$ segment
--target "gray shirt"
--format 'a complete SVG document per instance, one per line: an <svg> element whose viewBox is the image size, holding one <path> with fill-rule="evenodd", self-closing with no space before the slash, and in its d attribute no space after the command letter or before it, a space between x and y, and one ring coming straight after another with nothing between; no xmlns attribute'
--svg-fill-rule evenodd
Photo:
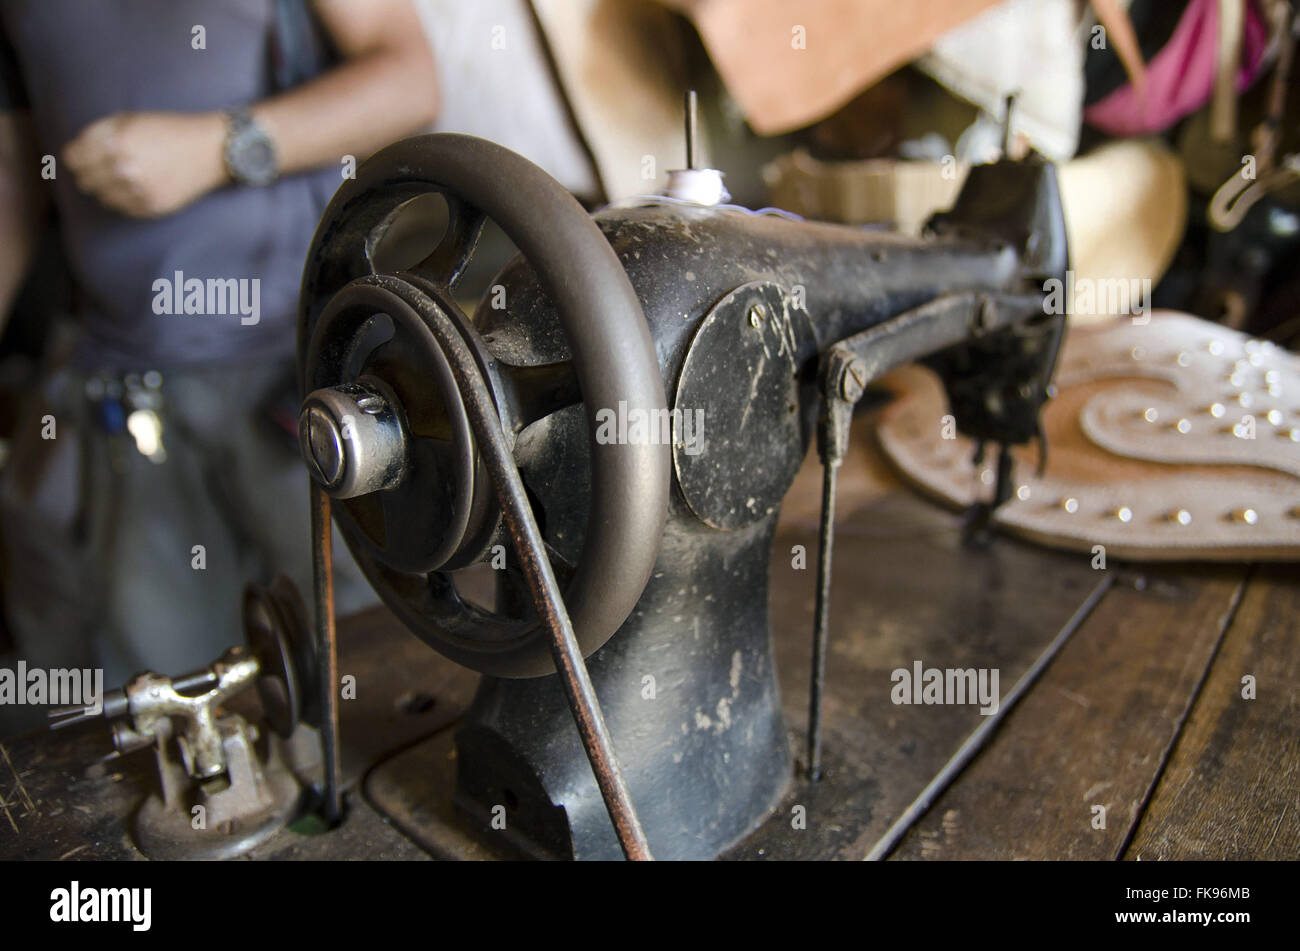
<svg viewBox="0 0 1300 951"><path fill-rule="evenodd" d="M78 307L85 331L78 363L102 369L146 369L292 356L297 292L306 253L321 211L341 180L339 165L285 178L266 188L225 186L167 218L140 221L112 211L75 189L71 174L60 168L49 185L59 215L67 261L78 286ZM272 65L277 5L270 0L7 0L0 7L0 76L8 76L0 92L0 109L30 107L39 153L56 156L88 123L117 111L207 111L249 104L275 93ZM197 296L185 307L185 289L194 290L196 280L207 290L196 314ZM244 290L243 308L229 304L235 289ZM202 26L205 49L195 49L195 26ZM255 289L258 308L256 323L249 313Z"/></svg>

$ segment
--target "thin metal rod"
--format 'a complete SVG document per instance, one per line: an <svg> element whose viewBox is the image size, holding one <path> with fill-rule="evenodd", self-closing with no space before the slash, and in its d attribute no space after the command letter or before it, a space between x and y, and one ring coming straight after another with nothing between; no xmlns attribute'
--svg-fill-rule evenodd
<svg viewBox="0 0 1300 951"><path fill-rule="evenodd" d="M697 95L695 89L690 89L685 95L685 130L686 152L686 169L697 169L698 153L698 114Z"/></svg>
<svg viewBox="0 0 1300 951"><path fill-rule="evenodd" d="M313 545L313 563L316 648L320 675L322 721L322 741L324 756L324 811L326 820L332 824L342 820L342 801L340 757L338 687L339 683L337 641L334 608L334 583L332 567L332 533L330 496L312 480L311 485L311 514Z"/></svg>
<svg viewBox="0 0 1300 951"><path fill-rule="evenodd" d="M623 852L629 860L649 860L653 858L643 829L637 816L567 610L491 394L464 339L431 298L403 280L378 275L371 280L415 309L434 333L447 355L481 452L494 485L501 509L540 617L551 637L551 652L585 750Z"/></svg>
<svg viewBox="0 0 1300 951"><path fill-rule="evenodd" d="M647 840L631 802L630 794L613 748L613 744L556 579L514 460L506 445L498 414L492 412L491 419L474 419L477 437L498 493L502 511L539 613L551 637L553 657L581 738L625 856L630 860L648 860L652 858ZM466 366L459 361L453 361L453 366ZM477 418L477 405L470 413ZM478 400L466 400L468 406Z"/></svg>
<svg viewBox="0 0 1300 951"><path fill-rule="evenodd" d="M1003 159L1010 158L1010 153L1013 140L1012 125L1012 120L1017 98L1016 92L1004 96L1004 112L1002 120L1002 129L1001 148Z"/></svg>
<svg viewBox="0 0 1300 951"><path fill-rule="evenodd" d="M983 719L982 723L963 743L956 753L872 848L865 858L868 862L882 860L890 854L915 822L922 817L988 741L1006 716L1036 681L1072 636L1090 615L1114 582L1114 572L1107 572L1053 640L1002 700L996 713Z"/></svg>
<svg viewBox="0 0 1300 951"><path fill-rule="evenodd" d="M88 705L73 705L53 707L48 713L50 730L62 729L74 724L102 717L108 720L114 720L129 713L129 702L124 689L116 689L105 693L101 699L100 710L96 715ZM214 672L209 668L173 679L172 688L181 694L205 688L216 682L217 678Z"/></svg>
<svg viewBox="0 0 1300 951"><path fill-rule="evenodd" d="M839 461L827 461L823 468L823 483L816 592L812 667L809 706L808 739L808 779L816 783L821 777L821 729L828 637L834 523L837 477Z"/></svg>

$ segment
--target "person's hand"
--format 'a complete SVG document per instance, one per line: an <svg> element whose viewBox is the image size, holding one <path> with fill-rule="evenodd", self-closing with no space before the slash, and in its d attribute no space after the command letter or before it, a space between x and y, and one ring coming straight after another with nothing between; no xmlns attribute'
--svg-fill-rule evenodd
<svg viewBox="0 0 1300 951"><path fill-rule="evenodd" d="M139 112L113 114L90 124L65 146L62 157L65 167L71 171L77 188L100 201L106 207L134 217L159 217L175 212L228 181L224 163L225 119L220 113Z"/></svg>

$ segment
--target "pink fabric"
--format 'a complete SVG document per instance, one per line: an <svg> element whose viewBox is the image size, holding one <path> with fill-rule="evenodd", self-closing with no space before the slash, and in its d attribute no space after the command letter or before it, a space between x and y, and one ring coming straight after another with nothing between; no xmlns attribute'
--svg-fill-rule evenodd
<svg viewBox="0 0 1300 951"><path fill-rule="evenodd" d="M1092 125L1115 136L1138 136L1162 131L1184 116L1198 109L1210 99L1215 81L1216 43L1219 16L1218 0L1191 0L1168 42L1152 59L1147 68L1148 82L1146 100L1141 102L1131 84L1126 84L1085 110L1085 119ZM1238 91L1245 89L1257 76L1268 38L1268 31L1253 3L1247 3L1240 72L1237 78Z"/></svg>

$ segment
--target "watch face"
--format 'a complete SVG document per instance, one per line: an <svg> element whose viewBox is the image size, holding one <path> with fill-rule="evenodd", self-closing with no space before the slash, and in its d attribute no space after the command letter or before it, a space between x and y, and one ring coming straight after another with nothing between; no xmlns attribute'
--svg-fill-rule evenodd
<svg viewBox="0 0 1300 951"><path fill-rule="evenodd" d="M234 135L229 145L227 159L232 177L239 182L252 185L268 185L276 179L278 169L274 148L266 133L254 125L246 125Z"/></svg>

